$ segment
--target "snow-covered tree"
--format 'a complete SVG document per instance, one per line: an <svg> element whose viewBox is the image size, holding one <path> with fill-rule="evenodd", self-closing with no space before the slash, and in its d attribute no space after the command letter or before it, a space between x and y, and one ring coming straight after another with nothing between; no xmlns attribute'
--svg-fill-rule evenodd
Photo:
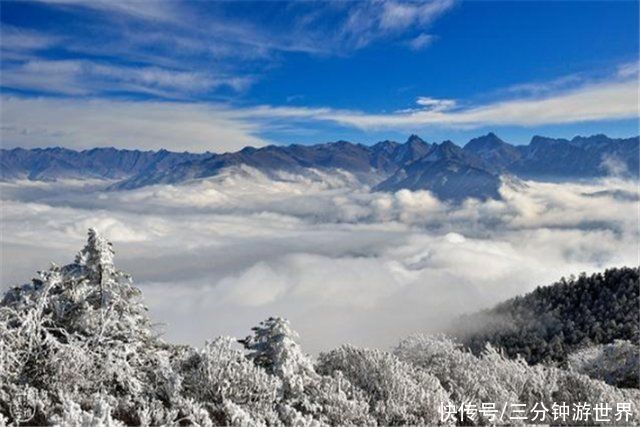
<svg viewBox="0 0 640 427"><path fill-rule="evenodd" d="M479 364L478 358L470 353L463 350L461 346L445 336L416 335L402 340L394 352L400 359L420 367L438 379L444 387L451 395L453 401L458 406L466 402L494 402L498 404L511 401L518 401L518 395L505 388L504 385L492 378L494 373Z"/></svg>
<svg viewBox="0 0 640 427"><path fill-rule="evenodd" d="M588 347L570 354L567 361L569 368L573 371L585 374L592 378L600 379L612 385L628 388L639 388L640 384L640 348L629 341L625 340L617 340L610 344Z"/></svg>
<svg viewBox="0 0 640 427"><path fill-rule="evenodd" d="M502 408L506 404L508 409L504 421L511 424L511 403L525 403L530 423L536 420L531 410L536 403L541 403L549 409L556 403L606 403L613 407L619 402L629 402L632 406L634 415L630 422L637 422L640 392L622 390L580 374L542 365L529 366L523 359L509 359L489 345L480 356L473 355L446 336L430 336L418 335L403 340L394 352L402 359L418 366L437 377L459 407L463 403L491 402ZM490 420L479 417L474 421L480 424L488 424ZM471 422L466 419L458 421Z"/></svg>
<svg viewBox="0 0 640 427"><path fill-rule="evenodd" d="M509 359L489 345L477 357L445 336L414 336L402 341L393 353L346 346L321 354L316 362L303 352L287 320L271 317L253 329L253 334L241 341L243 349L231 338L218 338L200 349L163 342L153 330L140 293L129 276L114 267L112 245L92 229L86 245L71 264L42 271L31 283L9 290L0 301L0 426L17 424L15 408L16 396L22 396L20 403L30 410L28 423L39 425L92 425L101 426L146 425L426 425L441 424L439 408L442 403L492 402L497 404L519 402L530 406L540 401L550 408L554 402L577 403L629 403L633 415L627 423L638 423L640 390L618 388L582 374L618 379L637 366L633 344L620 343L576 354L569 359L573 371L540 365L530 366L522 359ZM466 424L492 424L491 420L480 417L474 419L460 418L453 421Z"/></svg>
<svg viewBox="0 0 640 427"><path fill-rule="evenodd" d="M360 392L341 376L322 376L315 371L313 362L302 350L296 340L299 335L290 328L288 320L271 317L252 329L254 333L240 341L248 351L247 357L259 366L282 381L281 398L276 406L281 417L285 424L312 424L317 423L334 425L339 424L368 424L372 421L367 412L368 408Z"/></svg>
<svg viewBox="0 0 640 427"><path fill-rule="evenodd" d="M181 358L180 371L183 375L183 386L184 394L206 404L217 423L224 425L243 424L249 420L255 424L278 424L278 417L274 410L274 403L280 401L282 384L278 377L269 374L262 368L249 361L241 350L233 348L234 339L222 337L206 345L203 350L188 349Z"/></svg>
<svg viewBox="0 0 640 427"><path fill-rule="evenodd" d="M163 399L162 388L157 387L159 373L170 364L168 347L155 336L139 290L133 286L131 278L114 267L112 246L94 230L90 230L87 244L78 255L74 263L61 267L54 265L47 271L43 271L29 284L9 290L0 304L0 340L2 347L0 385L0 407L11 419L10 408L12 397L31 387L40 396L33 422L41 424L51 423L55 414L63 416L64 410L78 406L84 411L92 410L96 395L117 396L112 413L117 416L146 402ZM139 421L127 414L128 421Z"/></svg>
<svg viewBox="0 0 640 427"><path fill-rule="evenodd" d="M383 425L424 424L439 424L438 408L440 404L449 402L449 396L436 378L417 367L402 361L392 354L378 350L363 349L347 345L319 356L318 370L325 375L340 373L354 385L364 391L369 404L370 411L378 423Z"/></svg>
<svg viewBox="0 0 640 427"><path fill-rule="evenodd" d="M302 351L297 341L298 334L292 330L287 320L279 317L271 317L252 329L254 333L239 342L250 352L246 356L257 365L263 367L268 372L284 379L292 380L298 377L311 376L315 375L312 362Z"/></svg>

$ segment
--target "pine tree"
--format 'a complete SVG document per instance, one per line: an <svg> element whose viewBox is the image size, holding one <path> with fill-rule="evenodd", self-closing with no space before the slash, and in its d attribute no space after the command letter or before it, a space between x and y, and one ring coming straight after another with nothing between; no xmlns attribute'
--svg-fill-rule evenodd
<svg viewBox="0 0 640 427"><path fill-rule="evenodd" d="M246 357L282 381L281 397L276 406L281 418L286 425L309 424L317 422L333 425L338 424L371 424L372 420L368 413L368 406L361 391L340 375L321 375L317 373L310 358L304 354L297 341L298 334L292 330L287 320L276 317L271 317L252 329L254 334L240 341L249 352Z"/></svg>
<svg viewBox="0 0 640 427"><path fill-rule="evenodd" d="M247 357L259 366L263 367L270 373L284 379L290 379L302 375L315 375L312 364L308 358L302 351L296 340L299 336L290 327L289 322L285 319L277 317L270 317L252 329L254 334L238 341L249 351Z"/></svg>

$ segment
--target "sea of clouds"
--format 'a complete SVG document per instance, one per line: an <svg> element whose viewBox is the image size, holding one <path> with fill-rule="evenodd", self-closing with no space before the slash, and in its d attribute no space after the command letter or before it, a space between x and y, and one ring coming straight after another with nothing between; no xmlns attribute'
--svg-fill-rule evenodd
<svg viewBox="0 0 640 427"><path fill-rule="evenodd" d="M47 268L51 262L67 264L84 244L87 228L94 227L114 242L117 266L132 275L167 340L198 345L219 335L245 336L258 321L273 315L287 317L300 333L302 346L312 354L348 342L363 346L387 348L410 333L441 331L457 315L478 310L569 275L602 270L611 266L638 265L638 182L612 179L578 183L504 182L501 201L468 200L460 205L445 204L427 192L372 193L348 174L312 172L304 176L288 174L269 176L248 168L238 168L209 179L178 185L153 186L130 191L105 191L103 182L17 182L0 184L2 202L0 275L3 288L27 282L37 270Z"/></svg>

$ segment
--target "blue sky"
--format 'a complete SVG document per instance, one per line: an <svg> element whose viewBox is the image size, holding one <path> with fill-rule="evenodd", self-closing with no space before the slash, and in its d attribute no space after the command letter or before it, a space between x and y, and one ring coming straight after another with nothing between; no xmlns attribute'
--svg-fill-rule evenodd
<svg viewBox="0 0 640 427"><path fill-rule="evenodd" d="M1 2L2 107L2 145L27 147L59 145L80 148L100 146L201 151L223 151L272 143L313 143L344 139L371 144L384 138L403 140L413 132L432 142L450 139L461 145L472 137L492 130L512 143L525 143L535 134L564 137L605 132L613 137L638 134L638 1L597 2L469 1L440 0L416 2L386 1L215 2L199 1L46 0Z"/></svg>

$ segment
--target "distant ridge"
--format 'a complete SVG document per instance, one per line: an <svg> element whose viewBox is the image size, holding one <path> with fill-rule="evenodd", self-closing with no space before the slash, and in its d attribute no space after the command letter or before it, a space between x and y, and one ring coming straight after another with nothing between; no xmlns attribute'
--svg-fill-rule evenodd
<svg viewBox="0 0 640 427"><path fill-rule="evenodd" d="M499 197L500 176L497 169L477 156L466 151L450 141L446 141L440 144L434 144L425 156L402 167L388 179L377 185L374 189L380 191L396 191L404 188L412 190L428 189L441 198L448 199L459 199L472 195L482 199Z"/></svg>
<svg viewBox="0 0 640 427"><path fill-rule="evenodd" d="M81 151L77 151L60 147L27 149L19 148L0 150L0 179L6 180L15 179L23 179L47 181L70 178L124 179L151 170L169 169L180 163L211 157L211 153L196 154L187 152L179 153L165 150L151 151L116 149L112 147L96 148Z"/></svg>
<svg viewBox="0 0 640 427"><path fill-rule="evenodd" d="M413 134L403 143L386 140L370 146L343 141L312 145L267 146L260 148L247 147L237 152L218 154L159 151L120 150L113 148L95 148L90 150L76 151L63 148L27 149L0 149L0 179L54 180L67 178L82 179L93 178L115 180L114 189L132 189L155 184L177 184L188 180L213 176L226 168L246 165L268 173L275 171L303 172L309 168L328 170L340 169L352 173L364 183L371 185L378 191L396 191L403 188L414 190L425 189L446 200L460 200L468 197L483 198L499 198L500 176L506 174L529 179L583 179L604 176L613 173L637 177L639 169L639 137L614 139L601 134L586 137L577 136L570 140L534 136L529 144L516 146L502 140L494 132L470 140L463 148L447 140L439 144L427 142Z"/></svg>

